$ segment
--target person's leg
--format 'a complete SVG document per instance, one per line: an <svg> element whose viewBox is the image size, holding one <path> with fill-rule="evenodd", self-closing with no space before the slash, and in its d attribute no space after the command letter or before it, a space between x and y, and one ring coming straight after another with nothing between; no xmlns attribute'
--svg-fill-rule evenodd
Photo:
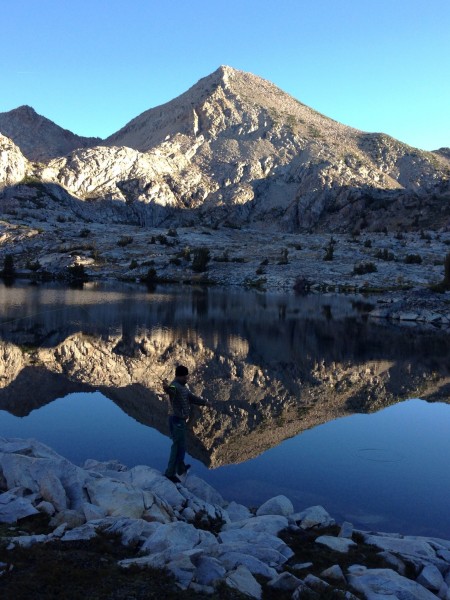
<svg viewBox="0 0 450 600"><path fill-rule="evenodd" d="M172 445L167 468L165 474L168 478L175 476L176 472L177 458L179 452L178 441L178 437L176 429L176 424L173 417L169 417L169 427L170 433L172 440Z"/></svg>
<svg viewBox="0 0 450 600"><path fill-rule="evenodd" d="M169 426L173 443L172 444L171 451L167 468L165 474L168 478L173 477L177 474L183 474L186 470L184 463L185 450L186 446L186 425L184 421L175 417L170 417L169 422Z"/></svg>

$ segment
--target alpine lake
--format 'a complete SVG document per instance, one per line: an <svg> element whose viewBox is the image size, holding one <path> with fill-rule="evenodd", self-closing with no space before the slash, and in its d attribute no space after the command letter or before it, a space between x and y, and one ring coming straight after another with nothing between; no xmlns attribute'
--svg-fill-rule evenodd
<svg viewBox="0 0 450 600"><path fill-rule="evenodd" d="M161 381L172 377L176 364L185 364L191 372L190 388L212 402L211 408L194 407L189 427L188 448L191 471L208 482L226 498L253 507L280 493L289 497L297 510L320 504L339 522L348 520L361 529L450 538L450 465L450 331L445 328L401 325L368 318L367 312L374 298L351 295L286 295L217 288L124 285L91 282L79 290L52 284L32 285L28 282L16 282L9 288L0 282L0 437L36 438L80 466L89 458L105 461L114 459L129 467L144 463L164 472L170 449L167 421L167 404Z"/></svg>

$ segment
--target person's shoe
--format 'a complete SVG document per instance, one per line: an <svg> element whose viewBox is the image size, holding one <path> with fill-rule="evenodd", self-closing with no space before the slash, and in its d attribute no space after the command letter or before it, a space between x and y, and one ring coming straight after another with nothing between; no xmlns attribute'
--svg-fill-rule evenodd
<svg viewBox="0 0 450 600"><path fill-rule="evenodd" d="M180 473L179 471L178 475L186 475L188 471L191 467L191 465L189 464L185 464L184 467L184 468Z"/></svg>
<svg viewBox="0 0 450 600"><path fill-rule="evenodd" d="M181 480L175 475L171 476L165 475L169 480L176 484L177 483L181 483Z"/></svg>

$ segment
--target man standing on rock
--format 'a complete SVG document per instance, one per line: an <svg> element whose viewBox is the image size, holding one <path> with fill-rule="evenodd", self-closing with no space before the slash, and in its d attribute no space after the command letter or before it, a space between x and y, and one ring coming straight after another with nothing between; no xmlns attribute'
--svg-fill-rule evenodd
<svg viewBox="0 0 450 600"><path fill-rule="evenodd" d="M169 426L172 443L171 451L167 468L164 475L174 483L180 483L180 479L176 475L184 475L191 466L184 463L185 452L186 448L186 424L190 415L190 405L193 404L205 406L210 406L209 402L203 398L195 395L190 391L187 385L189 374L187 367L180 365L176 367L174 379L170 385L164 380L163 385L164 391L169 395Z"/></svg>

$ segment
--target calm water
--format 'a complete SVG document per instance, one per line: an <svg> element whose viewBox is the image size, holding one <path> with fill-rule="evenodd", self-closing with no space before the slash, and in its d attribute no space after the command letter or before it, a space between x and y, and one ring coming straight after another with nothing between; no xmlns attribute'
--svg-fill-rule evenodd
<svg viewBox="0 0 450 600"><path fill-rule="evenodd" d="M0 289L0 435L7 437L34 437L49 445L74 462L82 465L86 458L117 459L127 465L146 464L164 470L171 442L165 434L165 405L141 389L154 369L171 368L171 357L182 355L198 364L210 398L216 405L219 416L209 429L222 433L210 441L208 426L200 431L200 446L192 442L193 471L216 487L224 496L254 507L273 495L285 493L298 509L320 503L339 520L348 519L361 528L450 537L450 468L450 409L445 395L450 359L446 332L387 327L364 319L364 299L317 296L300 298L216 290L119 288L93 287L82 290L23 286ZM352 373L379 368L365 394L345 393L345 404L336 408L338 386L328 387L338 365ZM61 345L82 339L103 351L116 367L99 372L95 369L99 354L61 359ZM294 403L311 406L306 393L330 388L329 396L315 401L314 408L292 419ZM389 398L379 393L376 378L388 373ZM117 380L123 365L135 375L133 383ZM414 397L418 387L440 401L428 402ZM143 337L155 343L149 350L140 345ZM235 413L241 415L229 424L228 416ZM49 357L59 356L56 364ZM141 388L132 387L142 380Z"/></svg>

